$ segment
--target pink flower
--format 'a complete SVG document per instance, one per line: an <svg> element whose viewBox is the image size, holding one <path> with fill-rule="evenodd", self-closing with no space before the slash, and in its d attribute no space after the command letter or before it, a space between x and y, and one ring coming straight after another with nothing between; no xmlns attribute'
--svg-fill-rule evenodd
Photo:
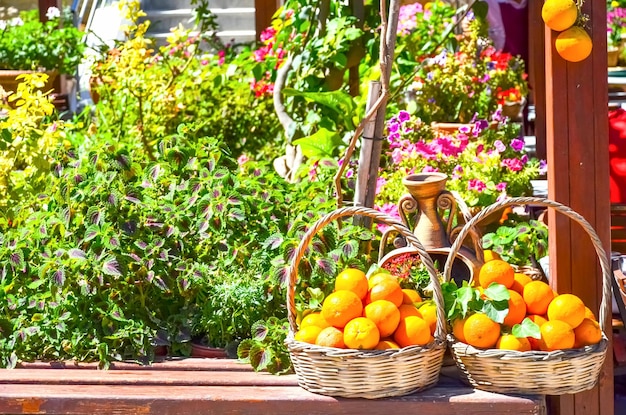
<svg viewBox="0 0 626 415"><path fill-rule="evenodd" d="M379 194L382 188L387 182L387 180L386 179L382 177L378 177L377 180L375 192L375 194Z"/></svg>
<svg viewBox="0 0 626 415"><path fill-rule="evenodd" d="M506 167L510 170L515 172L516 171L520 171L523 169L524 165L523 161L520 159L514 158L516 159L503 159L501 163L501 165Z"/></svg>
<svg viewBox="0 0 626 415"><path fill-rule="evenodd" d="M501 182L496 185L496 190L499 192L504 192L506 190L507 184L506 182Z"/></svg>
<svg viewBox="0 0 626 415"><path fill-rule="evenodd" d="M482 193L487 187L485 183L478 179L470 179L468 183L468 190L472 191L473 190L478 191L476 192Z"/></svg>
<svg viewBox="0 0 626 415"><path fill-rule="evenodd" d="M247 162L248 160L249 162L249 158L246 154L241 154L237 160L239 166L241 166Z"/></svg>

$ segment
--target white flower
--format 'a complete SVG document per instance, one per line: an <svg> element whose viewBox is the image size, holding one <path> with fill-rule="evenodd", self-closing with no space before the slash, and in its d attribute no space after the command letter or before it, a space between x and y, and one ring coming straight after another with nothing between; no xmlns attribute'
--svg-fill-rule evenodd
<svg viewBox="0 0 626 415"><path fill-rule="evenodd" d="M17 17L10 20L9 23L12 26L22 26L24 23L22 19L19 17Z"/></svg>
<svg viewBox="0 0 626 415"><path fill-rule="evenodd" d="M47 11L46 16L48 20L52 20L60 17L60 10L56 7L49 7Z"/></svg>
<svg viewBox="0 0 626 415"><path fill-rule="evenodd" d="M4 20L0 20L0 31L4 31L5 30L7 26L7 22Z"/></svg>

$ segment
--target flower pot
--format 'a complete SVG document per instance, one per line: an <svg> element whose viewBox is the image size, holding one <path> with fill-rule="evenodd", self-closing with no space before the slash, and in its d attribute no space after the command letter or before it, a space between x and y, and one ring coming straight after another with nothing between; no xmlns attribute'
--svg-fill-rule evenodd
<svg viewBox="0 0 626 415"><path fill-rule="evenodd" d="M617 48L611 48L607 50L608 66L609 67L616 67L618 63L619 53L619 49Z"/></svg>
<svg viewBox="0 0 626 415"><path fill-rule="evenodd" d="M525 105L525 100L523 99L520 101L510 102L506 101L502 107L502 115L509 118L513 121L521 121L523 117L522 111Z"/></svg>
<svg viewBox="0 0 626 415"><path fill-rule="evenodd" d="M8 94L16 91L18 86L24 79L17 79L20 75L36 73L38 71L14 70L0 70L0 85L4 90ZM42 73L48 74L48 79L41 90L44 92L52 91L54 92L56 84L55 85L58 73L55 71L43 71ZM7 98L3 98L7 104L8 102L13 108L15 103L9 102Z"/></svg>
<svg viewBox="0 0 626 415"><path fill-rule="evenodd" d="M228 355L225 349L221 348L215 348L206 346L197 342L191 341L191 357L214 358L228 358Z"/></svg>
<svg viewBox="0 0 626 415"><path fill-rule="evenodd" d="M430 124L437 136L446 136L453 135L460 131L466 131L469 133L473 132L476 127L475 123L461 123L439 122L434 122ZM498 128L498 122L492 122L489 124L489 128L494 130Z"/></svg>

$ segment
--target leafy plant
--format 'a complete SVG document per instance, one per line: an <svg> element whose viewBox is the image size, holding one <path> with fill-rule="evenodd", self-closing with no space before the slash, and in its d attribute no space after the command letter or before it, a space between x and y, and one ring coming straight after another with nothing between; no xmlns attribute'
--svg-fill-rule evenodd
<svg viewBox="0 0 626 415"><path fill-rule="evenodd" d="M237 352L239 359L250 364L255 371L259 371L266 370L271 373L279 375L291 372L292 368L289 354L285 346L285 342L288 332L288 323L286 319L280 319L275 317L271 317L266 321L259 321L254 324L252 331L252 337L244 340L239 344Z"/></svg>
<svg viewBox="0 0 626 415"><path fill-rule="evenodd" d="M507 224L499 226L494 232L489 232L483 236L482 244L484 249L490 249L497 253L506 261L512 264L521 266L525 265L534 264L537 260L542 258L547 254L548 244L548 230L546 225L542 222L530 218L528 221L509 221Z"/></svg>

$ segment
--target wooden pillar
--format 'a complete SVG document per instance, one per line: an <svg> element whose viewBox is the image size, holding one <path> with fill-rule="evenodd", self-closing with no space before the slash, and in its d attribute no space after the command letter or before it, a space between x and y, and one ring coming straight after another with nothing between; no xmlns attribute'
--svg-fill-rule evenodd
<svg viewBox="0 0 626 415"><path fill-rule="evenodd" d="M47 11L49 7L55 7L59 9L60 10L62 10L62 1L60 0L38 0L39 14L41 22L42 21L46 21L48 20L46 16Z"/></svg>
<svg viewBox="0 0 626 415"><path fill-rule="evenodd" d="M271 25L272 17L281 5L281 0L255 0L255 22L256 36L257 40L264 29Z"/></svg>
<svg viewBox="0 0 626 415"><path fill-rule="evenodd" d="M554 42L558 34L545 27L546 132L548 169L548 193L550 198L569 206L582 215L590 222L600 236L606 250L610 253L610 211L608 157L608 105L606 31L606 1L590 0L584 3L583 12L590 16L588 31L593 38L593 51L590 57L580 63L568 63L561 58L554 48ZM559 292L577 294L591 308L597 312L601 295L601 273L593 246L580 226L561 215L556 215L552 212L549 216L550 249L549 247L551 284ZM605 415L614 413L612 342L607 352L607 358L598 386L592 390L577 394L549 398L550 413L564 415ZM611 337L611 324L608 320L606 335Z"/></svg>
<svg viewBox="0 0 626 415"><path fill-rule="evenodd" d="M545 63L544 44L545 42L544 23L541 17L542 2L536 1L528 1L529 29L529 59L527 71L529 75L530 95L535 108L534 134L536 138L536 154L537 158L545 160L547 156L546 145L546 83Z"/></svg>

